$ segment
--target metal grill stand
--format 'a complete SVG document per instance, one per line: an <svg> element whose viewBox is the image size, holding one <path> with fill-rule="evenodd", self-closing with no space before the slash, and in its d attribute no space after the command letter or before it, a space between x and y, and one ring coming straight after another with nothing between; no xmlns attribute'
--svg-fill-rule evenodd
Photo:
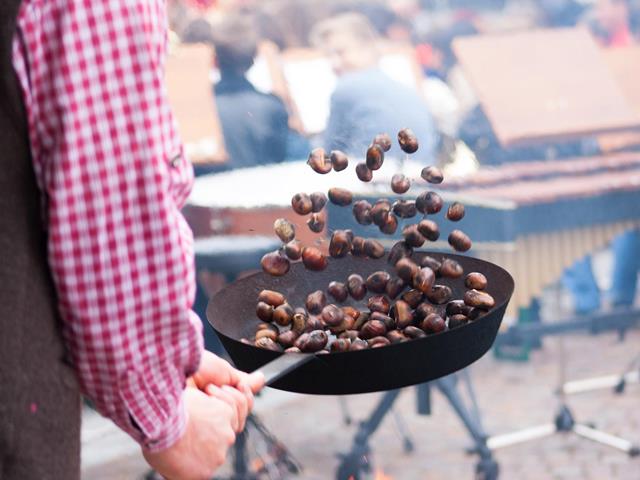
<svg viewBox="0 0 640 480"><path fill-rule="evenodd" d="M435 387L442 393L462 422L474 443L473 447L468 451L478 454L480 458L476 466L476 478L480 480L496 480L498 476L498 464L493 458L491 450L487 445L487 436L481 424L479 412L468 371L465 369L458 373L416 387L418 412L422 414L430 414L430 389ZM336 480L360 480L371 471L371 449L369 443L371 437L375 432L386 415L391 412L394 403L402 390L394 390L385 393L367 420L360 424L354 437L351 449L347 454L341 455L341 462L336 473ZM465 383L469 399L468 404L464 401L458 386L458 376ZM407 435L401 430L405 440L404 447L406 452L413 451L413 444Z"/></svg>

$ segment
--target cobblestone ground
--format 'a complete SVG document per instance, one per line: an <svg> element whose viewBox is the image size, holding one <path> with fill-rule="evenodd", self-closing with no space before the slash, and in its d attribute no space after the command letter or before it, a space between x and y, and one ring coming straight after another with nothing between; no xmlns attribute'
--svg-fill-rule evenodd
<svg viewBox="0 0 640 480"><path fill-rule="evenodd" d="M472 444L460 421L438 391L432 394L432 416L417 415L415 388L404 389L394 409L402 414L416 446L412 454L404 453L394 420L388 415L372 439L372 462L379 479L423 480L452 478L473 479L476 457L464 452ZM552 421L557 402L553 392L557 384L559 351L558 339L546 339L542 349L534 352L528 363L498 362L489 354L470 369L485 429L493 435ZM338 463L337 454L349 448L356 426L343 424L338 398L275 393L275 400L268 401L269 394L256 407L265 425L285 443L305 469L297 478L311 480L332 479ZM558 434L549 437L498 450L496 456L503 480L578 479L640 480L640 457L631 459L622 453L571 434ZM640 330L628 333L625 342L619 342L614 334L574 335L564 338L568 379L578 379L620 372L640 351ZM622 395L615 395L608 389L572 395L569 403L577 420L591 423L606 431L640 444L640 386L632 383ZM134 451L121 455L107 466L85 468L83 478L90 479L140 478L145 466ZM380 397L380 393L346 397L349 410L356 420L364 419Z"/></svg>

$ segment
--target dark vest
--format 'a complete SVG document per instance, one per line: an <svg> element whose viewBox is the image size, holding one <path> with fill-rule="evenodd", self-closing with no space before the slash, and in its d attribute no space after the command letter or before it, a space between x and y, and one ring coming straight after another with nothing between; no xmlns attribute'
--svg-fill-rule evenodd
<svg viewBox="0 0 640 480"><path fill-rule="evenodd" d="M67 356L62 342L55 292L46 257L46 234L42 224L40 192L37 187L29 147L27 122L20 89L11 62L12 39L16 29L16 18L20 0L0 0L0 339L0 480L79 479L79 447L80 405L77 383L73 371L65 360Z"/></svg>

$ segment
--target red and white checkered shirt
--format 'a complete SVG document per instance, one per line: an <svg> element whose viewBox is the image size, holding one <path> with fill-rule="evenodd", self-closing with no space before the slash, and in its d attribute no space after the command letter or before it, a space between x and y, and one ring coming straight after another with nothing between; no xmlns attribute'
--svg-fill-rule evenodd
<svg viewBox="0 0 640 480"><path fill-rule="evenodd" d="M184 156L163 84L167 26L164 0L23 0L18 18L18 29L14 40L13 63L23 89L29 124L31 148L36 175L42 193L48 236L49 262L56 285L65 338L85 394L94 401L97 408L147 448L158 450L168 447L179 438L187 422L181 396L186 377L197 369L202 349L201 320L190 310L195 292L191 232L179 211L192 186L192 169Z"/></svg>

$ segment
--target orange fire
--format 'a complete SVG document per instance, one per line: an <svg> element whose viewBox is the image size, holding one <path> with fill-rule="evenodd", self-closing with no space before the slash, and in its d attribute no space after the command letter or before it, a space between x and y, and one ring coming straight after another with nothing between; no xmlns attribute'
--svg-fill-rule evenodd
<svg viewBox="0 0 640 480"><path fill-rule="evenodd" d="M376 469L374 476L374 480L393 480L393 477L384 473L385 472L381 469Z"/></svg>

